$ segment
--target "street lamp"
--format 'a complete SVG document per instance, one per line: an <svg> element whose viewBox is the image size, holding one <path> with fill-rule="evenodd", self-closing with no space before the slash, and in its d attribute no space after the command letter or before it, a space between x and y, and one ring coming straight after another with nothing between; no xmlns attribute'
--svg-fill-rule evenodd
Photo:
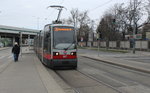
<svg viewBox="0 0 150 93"><path fill-rule="evenodd" d="M37 29L39 29L39 19L41 18L37 17Z"/></svg>
<svg viewBox="0 0 150 93"><path fill-rule="evenodd" d="M37 20L37 29L39 29L39 21L40 17L33 16L31 17L35 17Z"/></svg>

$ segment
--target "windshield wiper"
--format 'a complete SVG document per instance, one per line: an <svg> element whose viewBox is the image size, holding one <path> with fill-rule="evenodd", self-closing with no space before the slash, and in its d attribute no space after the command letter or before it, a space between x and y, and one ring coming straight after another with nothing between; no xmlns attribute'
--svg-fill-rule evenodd
<svg viewBox="0 0 150 93"><path fill-rule="evenodd" d="M66 51L77 41L73 41L67 48L64 48L65 52Z"/></svg>

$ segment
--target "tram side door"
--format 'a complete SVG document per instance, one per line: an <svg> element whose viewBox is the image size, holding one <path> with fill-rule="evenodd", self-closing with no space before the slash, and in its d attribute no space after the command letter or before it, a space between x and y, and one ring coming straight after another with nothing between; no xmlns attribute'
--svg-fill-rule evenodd
<svg viewBox="0 0 150 93"><path fill-rule="evenodd" d="M51 29L49 29L49 33L47 34L49 34L48 41L48 51L51 56Z"/></svg>

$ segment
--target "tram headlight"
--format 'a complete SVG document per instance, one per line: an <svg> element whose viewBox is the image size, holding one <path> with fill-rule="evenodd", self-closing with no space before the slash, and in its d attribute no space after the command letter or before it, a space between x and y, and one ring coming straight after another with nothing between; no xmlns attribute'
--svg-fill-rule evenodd
<svg viewBox="0 0 150 93"><path fill-rule="evenodd" d="M58 56L59 54L59 52L53 52L53 53L54 56Z"/></svg>
<svg viewBox="0 0 150 93"><path fill-rule="evenodd" d="M70 55L76 55L76 52L71 52Z"/></svg>

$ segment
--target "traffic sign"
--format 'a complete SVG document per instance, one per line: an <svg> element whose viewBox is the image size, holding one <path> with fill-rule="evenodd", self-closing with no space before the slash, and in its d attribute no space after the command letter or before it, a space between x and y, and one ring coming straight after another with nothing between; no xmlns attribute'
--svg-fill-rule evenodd
<svg viewBox="0 0 150 93"><path fill-rule="evenodd" d="M142 34L136 34L136 39L142 39Z"/></svg>

